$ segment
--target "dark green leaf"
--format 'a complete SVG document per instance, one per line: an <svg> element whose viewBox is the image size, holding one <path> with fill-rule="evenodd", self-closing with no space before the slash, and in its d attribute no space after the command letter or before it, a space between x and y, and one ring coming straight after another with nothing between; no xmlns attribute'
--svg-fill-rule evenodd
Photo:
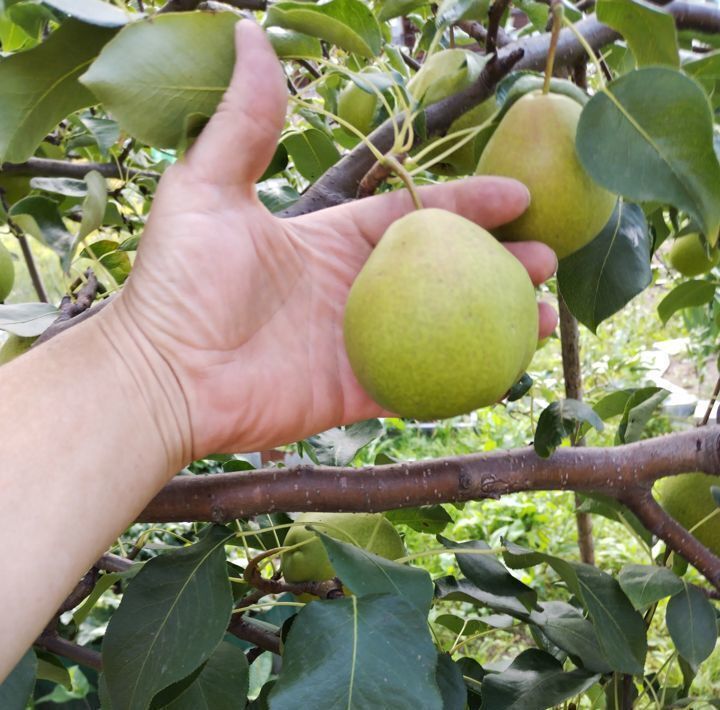
<svg viewBox="0 0 720 710"><path fill-rule="evenodd" d="M451 576L446 576L435 581L435 597L440 600L463 601L478 606L486 607L502 614L507 614L515 618L525 621L530 619L531 614L523 603L516 596L501 596L492 594L481 589L468 580L464 579L457 579Z"/></svg>
<svg viewBox="0 0 720 710"><path fill-rule="evenodd" d="M60 257L61 265L66 272L69 270L73 244L73 236L68 232L58 209L57 203L43 196L29 196L14 204L9 213L17 224L26 232L53 250Z"/></svg>
<svg viewBox="0 0 720 710"><path fill-rule="evenodd" d="M232 595L226 571L224 545L231 536L226 529L214 526L196 544L150 559L130 584L120 605L113 615L103 642L103 669L113 710L127 710L138 707L146 707L157 692L186 677L209 658L224 636L232 609ZM198 613L198 604L202 604L202 614Z"/></svg>
<svg viewBox="0 0 720 710"><path fill-rule="evenodd" d="M658 306L658 313L664 325L678 310L704 305L713 300L717 287L717 282L700 280L689 280L681 283L665 296Z"/></svg>
<svg viewBox="0 0 720 710"><path fill-rule="evenodd" d="M382 34L377 21L367 6L360 0L330 0L330 2L315 5L310 3L288 1L275 3L269 7L265 22L269 26L279 26L322 39L332 44L365 57L373 57L380 53L382 45Z"/></svg>
<svg viewBox="0 0 720 710"><path fill-rule="evenodd" d="M435 680L437 653L430 638L425 615L394 594L311 602L299 612L286 640L283 658L283 670L270 696L270 707L274 710L296 710L300 708L322 708L326 710L341 710L387 707L389 700L398 708L422 708L426 710L442 710L442 701Z"/></svg>
<svg viewBox="0 0 720 710"><path fill-rule="evenodd" d="M604 426L602 420L588 404L572 399L567 399L551 403L541 414L538 420L535 434L534 447L537 454L543 458L548 458L562 442L563 438L571 436L578 428L578 424L587 423L602 432Z"/></svg>
<svg viewBox="0 0 720 710"><path fill-rule="evenodd" d="M122 26L131 20L130 16L113 4L99 0L42 0L45 4L88 24L104 27L114 28Z"/></svg>
<svg viewBox="0 0 720 710"><path fill-rule="evenodd" d="M33 302L21 304L0 304L0 329L22 337L33 337L41 334L56 320L60 313L56 307L50 304Z"/></svg>
<svg viewBox="0 0 720 710"><path fill-rule="evenodd" d="M174 700L166 706L167 710L241 710L244 706L248 691L249 675L249 667L244 653L239 647L227 642L222 642L215 650L191 684Z"/></svg>
<svg viewBox="0 0 720 710"><path fill-rule="evenodd" d="M11 710L21 710L25 708L33 691L35 683L37 661L35 653L31 647L23 656L11 672L0 685L0 708Z"/></svg>
<svg viewBox="0 0 720 710"><path fill-rule="evenodd" d="M316 180L341 157L332 140L323 131L313 128L301 132L290 133L284 136L281 143L286 149L293 161L296 168L301 175L311 182Z"/></svg>
<svg viewBox="0 0 720 710"><path fill-rule="evenodd" d="M582 502L578 509L579 512L585 512L600 515L621 524L628 523L641 539L651 546L653 539L652 534L642 524L637 518L628 508L611 497L600 494L592 494L581 494L581 498Z"/></svg>
<svg viewBox="0 0 720 710"><path fill-rule="evenodd" d="M84 180L80 180L68 178L53 178L33 177L29 183L32 188L64 196L85 198L88 186Z"/></svg>
<svg viewBox="0 0 720 710"><path fill-rule="evenodd" d="M384 428L378 419L370 419L341 428L335 428L309 438L305 441L313 448L318 463L323 465L336 466L346 466L351 463L357 454L362 448L382 434Z"/></svg>
<svg viewBox="0 0 720 710"><path fill-rule="evenodd" d="M713 122L710 104L703 90L695 81L672 69L655 67L633 71L611 82L602 90L597 92L584 108L578 126L576 142L581 161L592 177L603 186L633 201L668 203L688 213L714 241L720 225L720 166L713 149Z"/></svg>
<svg viewBox="0 0 720 710"><path fill-rule="evenodd" d="M292 205L299 199L300 195L293 187L281 180L270 180L257 186L257 193L258 197L268 210L274 213L281 211Z"/></svg>
<svg viewBox="0 0 720 710"><path fill-rule="evenodd" d="M578 669L568 672L563 671L562 665L551 655L538 649L528 649L517 656L508 668L501 673L488 673L482 683L482 710L543 710L581 693L598 680L599 675Z"/></svg>
<svg viewBox="0 0 720 710"><path fill-rule="evenodd" d="M696 672L699 666L714 650L718 634L717 623L714 608L702 590L683 581L683 590L673 596L668 603L666 611L666 624L671 637L679 653Z"/></svg>
<svg viewBox="0 0 720 710"><path fill-rule="evenodd" d="M560 261L557 274L558 286L569 309L578 320L595 333L600 323L621 309L634 297L647 287L651 280L650 257L650 239L647 224L642 210L636 205L627 204L620 200L611 218L597 237L584 247Z"/></svg>
<svg viewBox="0 0 720 710"><path fill-rule="evenodd" d="M442 697L442 706L443 710L465 710L467 699L467 689L464 682L462 670L452 659L450 655L445 653L439 653L438 658L436 672L436 681Z"/></svg>
<svg viewBox="0 0 720 710"><path fill-rule="evenodd" d="M0 162L23 162L29 158L44 138L61 120L71 113L96 102L94 96L78 82L78 77L106 43L111 39L115 31L95 27L70 19L49 36L40 46L5 58L0 64Z"/></svg>
<svg viewBox="0 0 720 710"><path fill-rule="evenodd" d="M394 594L405 599L422 613L427 615L433 599L433 585L429 573L421 568L400 564L371 553L366 550L351 544L342 542L318 531L333 568L343 583L358 597L379 594Z"/></svg>
<svg viewBox="0 0 720 710"><path fill-rule="evenodd" d="M596 9L598 19L622 34L633 53L639 66L654 65L668 65L674 67L679 67L679 57L676 28L673 16L662 8L642 0L599 0Z"/></svg>
<svg viewBox="0 0 720 710"><path fill-rule="evenodd" d="M513 402L522 398L530 390L534 383L533 378L525 372L520 379L512 386L508 393L506 398L508 402Z"/></svg>
<svg viewBox="0 0 720 710"><path fill-rule="evenodd" d="M669 569L665 567L632 564L623 567L617 577L619 583L623 591L636 609L642 610L666 597L674 595L683 589L683 581Z"/></svg>
<svg viewBox="0 0 720 710"><path fill-rule="evenodd" d="M234 27L239 18L232 12L194 13L168 13L128 24L109 42L81 80L100 100L124 130L144 143L163 148L177 148L186 140L191 124L200 124L213 114L228 85L234 63ZM173 57L172 61L157 61L158 56Z"/></svg>
<svg viewBox="0 0 720 710"><path fill-rule="evenodd" d="M461 550L468 550L481 552L491 550L488 544L482 541L473 541L457 543L438 535L438 541L449 549L455 551L456 559L461 572L475 585L480 589L491 594L502 597L516 597L529 609L533 608L537 600L537 595L535 591L510 574L503 564L492 553L486 554L463 554Z"/></svg>
<svg viewBox="0 0 720 710"><path fill-rule="evenodd" d="M470 618L453 614L441 614L435 618L434 623L438 624L448 629L457 635L470 636L485 628L486 624L479 618ZM508 625L512 626L516 620L507 615Z"/></svg>
<svg viewBox="0 0 720 710"><path fill-rule="evenodd" d="M453 519L443 507L443 505L429 505L416 508L407 508L392 510L385 513L386 517L394 524L403 524L418 532L432 534L437 534L442 532ZM376 458L376 465L379 463Z"/></svg>

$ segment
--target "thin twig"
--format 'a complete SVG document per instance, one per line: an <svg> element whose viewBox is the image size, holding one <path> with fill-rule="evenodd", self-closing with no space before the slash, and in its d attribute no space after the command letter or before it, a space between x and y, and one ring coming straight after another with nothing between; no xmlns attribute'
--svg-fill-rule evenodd
<svg viewBox="0 0 720 710"><path fill-rule="evenodd" d="M100 653L91 649L76 644L61 637L56 633L42 634L36 641L34 645L88 667L99 671L102 670L102 661Z"/></svg>
<svg viewBox="0 0 720 710"><path fill-rule="evenodd" d="M720 396L720 376L715 385L712 395L705 412L702 420L699 426L703 426L707 425L717 398Z"/></svg>
<svg viewBox="0 0 720 710"><path fill-rule="evenodd" d="M505 12L511 0L495 0L489 10L488 15L488 25L485 46L487 55L495 54L498 46L497 42L497 38L500 27L500 23Z"/></svg>

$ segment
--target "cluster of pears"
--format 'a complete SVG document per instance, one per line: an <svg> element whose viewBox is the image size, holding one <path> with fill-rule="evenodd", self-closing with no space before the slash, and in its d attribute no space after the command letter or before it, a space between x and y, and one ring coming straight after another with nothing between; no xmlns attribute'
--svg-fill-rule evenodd
<svg viewBox="0 0 720 710"><path fill-rule="evenodd" d="M720 250L716 247L712 248L709 256L702 238L698 233L689 233L673 240L669 254L669 261L672 267L681 274L688 277L698 276L708 272L720 263Z"/></svg>
<svg viewBox="0 0 720 710"><path fill-rule="evenodd" d="M381 514L359 513L306 513L299 516L285 538L284 545L291 546L311 540L297 549L286 551L281 558L282 573L287 582L294 583L313 581L324 581L334 578L336 575L325 549L315 529L337 540L357 545L376 555L392 560L405 556L405 546L395 527ZM307 526L315 526L314 530Z"/></svg>
<svg viewBox="0 0 720 710"><path fill-rule="evenodd" d="M654 490L662 507L678 522L714 553L720 556L720 511L712 495L711 488L720 486L720 476L711 476L695 472L660 479L654 486Z"/></svg>

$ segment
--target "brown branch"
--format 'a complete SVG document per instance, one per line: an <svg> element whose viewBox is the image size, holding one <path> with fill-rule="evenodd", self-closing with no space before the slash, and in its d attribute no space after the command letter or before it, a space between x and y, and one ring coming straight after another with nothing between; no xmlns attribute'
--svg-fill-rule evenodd
<svg viewBox="0 0 720 710"><path fill-rule="evenodd" d="M91 649L81 646L65 639L54 633L42 634L36 641L34 645L38 647L69 659L87 667L92 668L99 671L102 670L102 662L100 653Z"/></svg>
<svg viewBox="0 0 720 710"><path fill-rule="evenodd" d="M38 337L32 347L36 347L59 334L72 327L97 314L111 302L115 295L111 296L98 303L69 320L58 319Z"/></svg>
<svg viewBox="0 0 720 710"><path fill-rule="evenodd" d="M126 571L132 567L133 563L131 560L110 553L106 553L96 562L94 566L99 569L110 572L117 572L121 573Z"/></svg>
<svg viewBox="0 0 720 710"><path fill-rule="evenodd" d="M469 36L477 41L480 45L485 46L488 38L488 32L480 22L468 20L457 22L457 26ZM504 47L513 42L512 37L505 32L502 28L498 27L495 43L496 47Z"/></svg>
<svg viewBox="0 0 720 710"><path fill-rule="evenodd" d="M488 23L485 46L487 55L495 54L497 50L497 38L500 27L501 20L511 0L495 0L491 6L488 13Z"/></svg>
<svg viewBox="0 0 720 710"><path fill-rule="evenodd" d="M566 397L581 401L583 397L581 364L580 359L580 344L578 323L560 295L559 299L559 318L560 322L562 362ZM582 562L589 564L595 564L592 518L589 513L577 512L581 502L577 493L575 494L576 520L578 535L578 545ZM582 438L572 442L572 446L584 446L586 441Z"/></svg>
<svg viewBox="0 0 720 710"><path fill-rule="evenodd" d="M422 67L421 63L416 60L408 54L400 50L400 55L403 61L407 67L414 71L418 71Z"/></svg>
<svg viewBox="0 0 720 710"><path fill-rule="evenodd" d="M39 158L31 158L23 163L5 163L0 166L0 173L6 175L54 177L67 177L83 180L89 171L96 171L106 178L113 178L124 179L134 177L142 177L159 178L161 174L153 171L140 170L122 167L115 163L101 163L68 161Z"/></svg>
<svg viewBox="0 0 720 710"><path fill-rule="evenodd" d="M383 162L377 161L362 179L359 184L356 198L361 199L374 194L382 183L395 173L391 162ZM407 158L407 154L403 153L392 156L398 163L403 164Z"/></svg>
<svg viewBox="0 0 720 710"><path fill-rule="evenodd" d="M720 393L720 376L715 385L711 398L708 403L707 407L702 420L699 426L705 426L708 422L712 412L714 405L717 400Z"/></svg>
<svg viewBox="0 0 720 710"><path fill-rule="evenodd" d="M238 614L234 614L228 627L228 632L243 640L247 641L263 649L271 652L280 656L280 639L279 635L262 627L248 619Z"/></svg>

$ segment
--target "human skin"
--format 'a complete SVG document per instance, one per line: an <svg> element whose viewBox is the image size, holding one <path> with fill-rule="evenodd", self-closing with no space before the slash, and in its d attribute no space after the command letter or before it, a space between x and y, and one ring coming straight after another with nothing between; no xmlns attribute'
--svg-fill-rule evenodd
<svg viewBox="0 0 720 710"><path fill-rule="evenodd" d="M258 450L299 439L331 427L384 414L356 383L343 348L342 314L351 283L386 228L413 207L404 189L286 221L274 217L259 202L253 185L271 158L285 117L286 91L282 71L261 30L250 22L240 22L237 32L237 66L231 85L218 110L186 158L169 169L161 181L131 277L121 294L99 313L0 369L0 526L3 542L0 552L0 679L6 676L80 578L170 478L188 462L213 452ZM474 178L419 190L425 205L453 210L489 229L516 217L527 207L528 193L522 185L508 179ZM508 245L538 284L553 274L557 259L546 245L530 242ZM540 304L540 338L549 335L556 323L554 311Z"/></svg>

